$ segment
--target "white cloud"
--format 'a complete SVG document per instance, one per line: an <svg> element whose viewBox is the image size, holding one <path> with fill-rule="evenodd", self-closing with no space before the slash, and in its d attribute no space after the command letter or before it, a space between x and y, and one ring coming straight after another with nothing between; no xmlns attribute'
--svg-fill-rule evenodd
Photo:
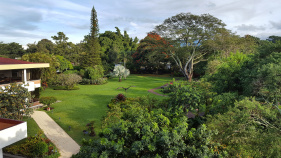
<svg viewBox="0 0 281 158"><path fill-rule="evenodd" d="M132 22L130 22L130 25L134 27L137 27L138 25L136 23Z"/></svg>
<svg viewBox="0 0 281 158"><path fill-rule="evenodd" d="M275 35L280 36L281 24L280 18L281 12L281 3L274 1L269 2L266 0L229 0L225 1L217 0L160 0L140 0L136 1L132 0L97 0L93 1L89 0L36 0L0 0L0 26L3 28L0 33L2 37L3 42L21 42L24 46L28 42L40 41L42 37L50 39L50 37L60 31L63 31L70 39L68 40L78 43L89 31L91 10L94 5L98 15L99 27L101 33L107 30L115 31L116 26L123 30L127 30L131 37L137 36L140 38L144 38L147 32L152 31L156 25L160 24L167 18L182 12L196 14L208 13L220 19L227 24L227 28L240 35L251 34L263 38L267 35Z"/></svg>

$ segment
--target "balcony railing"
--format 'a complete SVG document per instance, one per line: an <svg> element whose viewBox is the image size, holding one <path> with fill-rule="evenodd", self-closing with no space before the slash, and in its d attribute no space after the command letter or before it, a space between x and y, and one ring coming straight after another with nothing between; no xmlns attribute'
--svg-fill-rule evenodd
<svg viewBox="0 0 281 158"><path fill-rule="evenodd" d="M37 88L41 87L41 81L40 79L36 80L31 80L26 82L28 83L25 83L25 85L21 80L17 80L13 79L15 80L9 80L13 82L4 81L6 82L0 82L0 88L4 89L6 85L7 86L8 86L12 83L20 84L24 84L24 86L24 87L28 89L28 91L34 91L36 87Z"/></svg>

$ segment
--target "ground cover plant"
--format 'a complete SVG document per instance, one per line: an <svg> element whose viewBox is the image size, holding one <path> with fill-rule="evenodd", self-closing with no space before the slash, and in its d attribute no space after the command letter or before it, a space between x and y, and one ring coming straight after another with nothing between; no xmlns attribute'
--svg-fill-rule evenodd
<svg viewBox="0 0 281 158"><path fill-rule="evenodd" d="M109 80L107 84L101 85L79 85L80 89L73 91L56 91L48 87L45 91L43 91L41 96L56 96L61 102L53 104L54 109L47 113L80 145L82 138L92 138L87 135L84 135L83 131L86 127L86 124L92 121L95 121L95 132L98 134L101 128L101 120L105 115L108 108L107 106L111 99L113 99L117 94L122 93L127 97L133 97L144 96L148 95L151 97L160 98L164 98L148 92L148 90L158 87L170 82L172 79L172 77L163 76L152 76L130 75L127 79L120 83L117 77ZM126 92L122 89L116 89L119 87L128 87L130 86L136 86L131 88Z"/></svg>

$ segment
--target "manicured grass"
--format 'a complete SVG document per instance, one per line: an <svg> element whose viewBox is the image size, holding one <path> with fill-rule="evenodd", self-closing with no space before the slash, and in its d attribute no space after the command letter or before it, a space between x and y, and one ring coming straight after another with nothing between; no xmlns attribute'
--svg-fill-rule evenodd
<svg viewBox="0 0 281 158"><path fill-rule="evenodd" d="M34 120L33 118L26 118L22 121L26 121L27 123L27 135L30 136L35 136L40 130L40 128Z"/></svg>
<svg viewBox="0 0 281 158"><path fill-rule="evenodd" d="M58 98L61 102L53 104L54 109L48 113L73 139L79 144L81 144L82 137L86 139L90 138L88 135L84 136L82 131L86 129L86 124L92 121L96 121L94 126L97 134L101 128L101 119L105 116L107 109L108 111L107 105L117 94L122 93L129 97L148 96L158 98L163 98L163 97L152 94L148 92L148 90L161 86L171 81L173 77L150 75L143 76L139 75L130 75L126 80L122 80L122 82L118 82L118 78L109 79L107 84L103 85L79 85L80 89L78 90L67 91L63 90L55 90L48 88L42 92L41 96L54 96ZM128 87L131 86L136 86L131 88L127 90L127 94L123 89L116 89L119 87Z"/></svg>

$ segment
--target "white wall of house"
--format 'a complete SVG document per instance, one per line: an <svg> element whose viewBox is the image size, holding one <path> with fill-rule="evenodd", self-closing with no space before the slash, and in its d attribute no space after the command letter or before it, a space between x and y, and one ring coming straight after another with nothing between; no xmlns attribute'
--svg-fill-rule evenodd
<svg viewBox="0 0 281 158"><path fill-rule="evenodd" d="M2 148L3 148L14 143L19 141L27 137L27 124L28 123L24 122L2 130L0 130L0 158L3 158Z"/></svg>

